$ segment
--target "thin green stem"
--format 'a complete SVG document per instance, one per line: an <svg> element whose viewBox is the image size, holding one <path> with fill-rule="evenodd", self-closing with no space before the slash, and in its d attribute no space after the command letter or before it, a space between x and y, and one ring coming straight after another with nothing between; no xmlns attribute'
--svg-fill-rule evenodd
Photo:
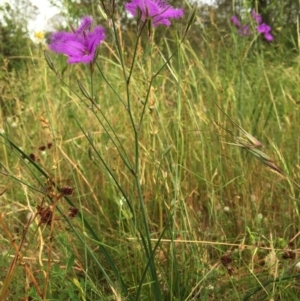
<svg viewBox="0 0 300 301"><path fill-rule="evenodd" d="M107 119L105 115L99 107L98 110L103 118L104 118L108 125L110 130L111 130L118 143L118 145L115 141L112 136L111 136L109 131L108 131L103 123L96 113L93 111L94 114L97 119L102 126L105 131L109 136L113 144L116 148L117 149L120 156L121 157L123 162L133 175L135 173L133 169L132 165L125 149L118 136L114 130L110 123Z"/></svg>
<svg viewBox="0 0 300 301"><path fill-rule="evenodd" d="M123 145L119 139L119 138L106 117L106 116L94 101L93 98L94 93L93 90L93 77L91 73L91 94L90 99L92 103L93 104L91 105L96 107L100 113L107 123L110 129L114 135L118 144L115 141L101 120L96 113L93 107L92 107L92 111L94 115L110 138L113 144L116 148L122 160L126 166L130 171L130 172L134 174L133 168L130 162L130 160L125 149L124 149ZM91 108L89 106L78 93L73 90L61 79L61 83L64 85L72 92L89 108Z"/></svg>
<svg viewBox="0 0 300 301"><path fill-rule="evenodd" d="M139 150L139 127L137 128L134 122L133 112L131 108L130 93L129 89L130 81L133 71L134 66L136 58L137 51L139 40L145 26L144 23L136 39L134 51L130 69L129 74L127 78L125 76L126 85L127 107L130 120L134 134L135 156L135 180L141 212L144 228L146 241L141 241L143 242L144 250L147 260L149 264L150 272L153 283L153 291L155 296L155 300L161 300L161 296L160 291L155 265L154 258L150 255L152 254L151 237L147 216L147 212L143 196L142 189L140 181ZM148 95L150 92L148 90Z"/></svg>
<svg viewBox="0 0 300 301"><path fill-rule="evenodd" d="M138 35L137 36L135 45L134 50L132 61L129 73L127 77L127 78L126 82L129 87L130 80L132 75L135 62L136 58L137 51L140 38L144 28L145 28L146 23L145 21L139 31Z"/></svg>
<svg viewBox="0 0 300 301"><path fill-rule="evenodd" d="M138 226L139 235L140 234L144 249L146 255L148 260L150 260L150 268L153 280L156 287L154 291L156 294L156 300L161 300L160 296L160 292L158 286L158 281L157 276L155 270L155 266L154 261L151 257L151 246L150 233L147 220L147 216L145 207L143 199L141 187L139 179L139 174L137 173L135 177L136 181L142 214L144 226L146 229L146 234L145 236ZM96 153L99 159L105 168L105 169L112 178L114 182L125 199L136 222L136 216L134 211L125 192L112 172L109 167L97 151ZM90 138L85 132L81 126L72 112L70 111L74 118L77 124L94 150L96 151L93 143ZM138 142L138 132L135 132L136 136ZM139 168L138 163L137 166Z"/></svg>
<svg viewBox="0 0 300 301"><path fill-rule="evenodd" d="M93 77L93 72L92 68L93 69L92 65L90 65L90 90L92 102L92 107L93 109L94 100L95 102L94 96L94 92Z"/></svg>
<svg viewBox="0 0 300 301"><path fill-rule="evenodd" d="M103 73L97 61L95 63L101 75L106 83L114 93L120 101L124 106L126 109L126 105L120 96L114 88L107 79Z"/></svg>
<svg viewBox="0 0 300 301"><path fill-rule="evenodd" d="M116 26L115 21L113 16L115 15L113 13L112 20L112 24L114 35L114 36L116 43L118 53L118 57L119 57L122 68L123 74L123 76L126 80L126 71L125 67L122 53L122 49L119 41ZM113 5L114 7L114 4Z"/></svg>
<svg viewBox="0 0 300 301"><path fill-rule="evenodd" d="M150 93L153 81L168 64L177 52L182 44L186 36L186 34L185 34L174 51L170 56L158 70L155 74L151 77L145 100L143 107L143 108L138 125L138 129L140 129L146 109Z"/></svg>
<svg viewBox="0 0 300 301"><path fill-rule="evenodd" d="M81 126L80 124L71 110L70 109L70 114L74 117L75 121L82 132L93 149L97 155L98 159L100 160L103 165L105 169L112 178L115 184L116 184L122 195L125 199L130 209L134 217L135 215L134 211L125 192L122 188L115 176L112 172L111 170L104 160L95 147L94 143L93 142L89 136L84 130Z"/></svg>

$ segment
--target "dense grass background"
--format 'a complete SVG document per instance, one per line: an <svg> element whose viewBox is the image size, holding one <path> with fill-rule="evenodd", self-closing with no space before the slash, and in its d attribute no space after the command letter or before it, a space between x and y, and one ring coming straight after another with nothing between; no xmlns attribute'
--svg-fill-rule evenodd
<svg viewBox="0 0 300 301"><path fill-rule="evenodd" d="M178 48L184 28L174 26L172 37L156 41L143 34L137 48L134 67L129 87L131 110L126 109L120 100L126 102L126 87L122 67L128 73L132 60L135 37L122 39L122 32L117 28L114 34L120 38L124 61L122 65L116 45L111 37L101 46L93 77L93 88L96 106L84 97L78 83L90 93L91 82L89 65L66 65L64 57L49 53L59 76L50 69L44 57L44 44L31 49L32 56L23 58L26 68L18 71L2 67L1 131L1 168L0 199L1 249L0 276L2 287L1 300L299 300L299 269L298 263L300 150L299 129L299 54L296 46L288 49L277 43L267 43L259 37L242 38L233 31L225 34L216 27L214 33L203 31L198 47L193 46L198 39L190 34ZM145 107L145 115L136 139L130 117L138 124ZM130 171L122 158L132 166L138 163L138 173ZM80 211L74 218L70 217L70 205ZM60 191L74 187L71 196ZM151 77L165 64L165 68L151 81ZM40 218L49 213L51 218L43 223ZM138 158L135 151L137 145L139 150ZM253 137L262 143L262 148ZM171 61L166 60L175 53Z"/></svg>

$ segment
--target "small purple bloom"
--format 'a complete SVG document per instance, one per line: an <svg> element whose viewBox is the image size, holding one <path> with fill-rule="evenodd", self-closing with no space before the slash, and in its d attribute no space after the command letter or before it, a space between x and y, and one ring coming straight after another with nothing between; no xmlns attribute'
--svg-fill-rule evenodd
<svg viewBox="0 0 300 301"><path fill-rule="evenodd" d="M270 34L271 28L270 26L264 23L261 24L256 28L259 33L263 34L265 38L267 41L271 41L273 40L273 36Z"/></svg>
<svg viewBox="0 0 300 301"><path fill-rule="evenodd" d="M234 25L238 28L238 34L242 36L248 36L252 33L251 32L249 25L242 25L239 20L237 16L235 16L235 15L231 17L231 20Z"/></svg>
<svg viewBox="0 0 300 301"><path fill-rule="evenodd" d="M236 17L235 15L231 17L231 19L232 23L238 27L242 26L241 25L241 24L237 16Z"/></svg>
<svg viewBox="0 0 300 301"><path fill-rule="evenodd" d="M245 25L241 26L238 30L238 34L242 36L247 36L251 35L251 31L249 25Z"/></svg>
<svg viewBox="0 0 300 301"><path fill-rule="evenodd" d="M56 32L51 35L50 40L49 49L57 53L61 53L69 57L67 62L70 64L79 63L91 63L94 59L96 50L98 46L105 38L105 30L100 26L96 26L92 31L91 26L93 21L91 17L84 16L81 21L81 24L78 29L75 30L75 32Z"/></svg>
<svg viewBox="0 0 300 301"><path fill-rule="evenodd" d="M171 18L180 18L183 14L183 9L176 9L171 6L167 4L166 0L133 0L125 5L126 10L136 17L138 9L141 11L141 18L144 23L148 19L152 19L153 25L155 27L161 24L168 26L172 23L168 20Z"/></svg>
<svg viewBox="0 0 300 301"><path fill-rule="evenodd" d="M262 23L262 19L261 15L255 12L255 10L252 10L251 12L252 18L258 23L256 24L260 24Z"/></svg>
<svg viewBox="0 0 300 301"><path fill-rule="evenodd" d="M267 41L273 41L274 38L273 37L270 33L265 33L264 36Z"/></svg>
<svg viewBox="0 0 300 301"><path fill-rule="evenodd" d="M260 24L257 28L257 30L258 32L263 34L268 33L271 31L271 27L264 23Z"/></svg>

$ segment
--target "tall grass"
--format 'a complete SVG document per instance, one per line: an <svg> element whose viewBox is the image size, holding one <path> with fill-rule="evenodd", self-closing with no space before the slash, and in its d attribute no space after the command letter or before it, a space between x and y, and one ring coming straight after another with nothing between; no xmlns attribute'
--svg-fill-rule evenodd
<svg viewBox="0 0 300 301"><path fill-rule="evenodd" d="M2 300L18 300L25 297L34 300L248 300L297 300L299 292L298 279L299 167L299 65L298 54L284 50L274 44L263 43L259 38L248 40L230 33L224 36L217 31L204 31L200 47L191 46L193 37L188 35L181 45L184 28L173 28L173 40L165 38L159 45L142 33L135 52L128 48L119 28L115 27L114 37L120 42L107 41L100 51L92 76L87 65L66 65L64 58L49 53L57 74L50 69L40 48L32 49L32 57L27 60L27 70L8 72L3 66L3 94L1 100L1 170L0 199Z"/></svg>

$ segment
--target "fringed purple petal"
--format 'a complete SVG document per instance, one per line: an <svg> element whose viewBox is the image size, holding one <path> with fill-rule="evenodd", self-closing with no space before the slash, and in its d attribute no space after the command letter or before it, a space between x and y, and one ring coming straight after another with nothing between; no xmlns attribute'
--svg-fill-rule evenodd
<svg viewBox="0 0 300 301"><path fill-rule="evenodd" d="M137 9L141 10L142 15L141 17L142 21L146 21L147 17L148 18L152 19L154 28L160 24L168 26L171 24L169 18L180 18L183 14L183 9L176 9L169 5L163 0L131 0L131 2L125 4L125 9L129 12L134 16L138 15L137 14Z"/></svg>
<svg viewBox="0 0 300 301"><path fill-rule="evenodd" d="M102 41L105 39L105 32L104 28L100 27L101 26L96 26L94 29L94 31L88 34L87 38L88 42L88 49L90 53L95 53L96 49L101 42Z"/></svg>
<svg viewBox="0 0 300 301"><path fill-rule="evenodd" d="M93 21L91 17L87 16L86 16L84 17L83 17L81 21L81 25L79 27L76 31L77 34L82 34L83 32L90 31L90 27L91 27Z"/></svg>
<svg viewBox="0 0 300 301"><path fill-rule="evenodd" d="M261 15L255 12L255 10L252 10L251 12L252 18L258 23L256 24L260 24L262 23L262 19Z"/></svg>
<svg viewBox="0 0 300 301"><path fill-rule="evenodd" d="M237 16L236 17L235 15L231 17L231 19L232 23L238 27L242 26L241 25L241 24Z"/></svg>
<svg viewBox="0 0 300 301"><path fill-rule="evenodd" d="M274 38L273 37L270 33L265 33L267 34L264 34L265 39L268 41L273 41Z"/></svg>
<svg viewBox="0 0 300 301"><path fill-rule="evenodd" d="M92 18L88 17L83 17L81 23L78 29L76 29L75 33L63 32L58 32L51 35L50 41L49 48L56 53L60 53L64 54L69 57L67 62L71 64L76 63L89 63L93 61L97 47L105 38L105 30L101 26L97 26L91 31Z"/></svg>

